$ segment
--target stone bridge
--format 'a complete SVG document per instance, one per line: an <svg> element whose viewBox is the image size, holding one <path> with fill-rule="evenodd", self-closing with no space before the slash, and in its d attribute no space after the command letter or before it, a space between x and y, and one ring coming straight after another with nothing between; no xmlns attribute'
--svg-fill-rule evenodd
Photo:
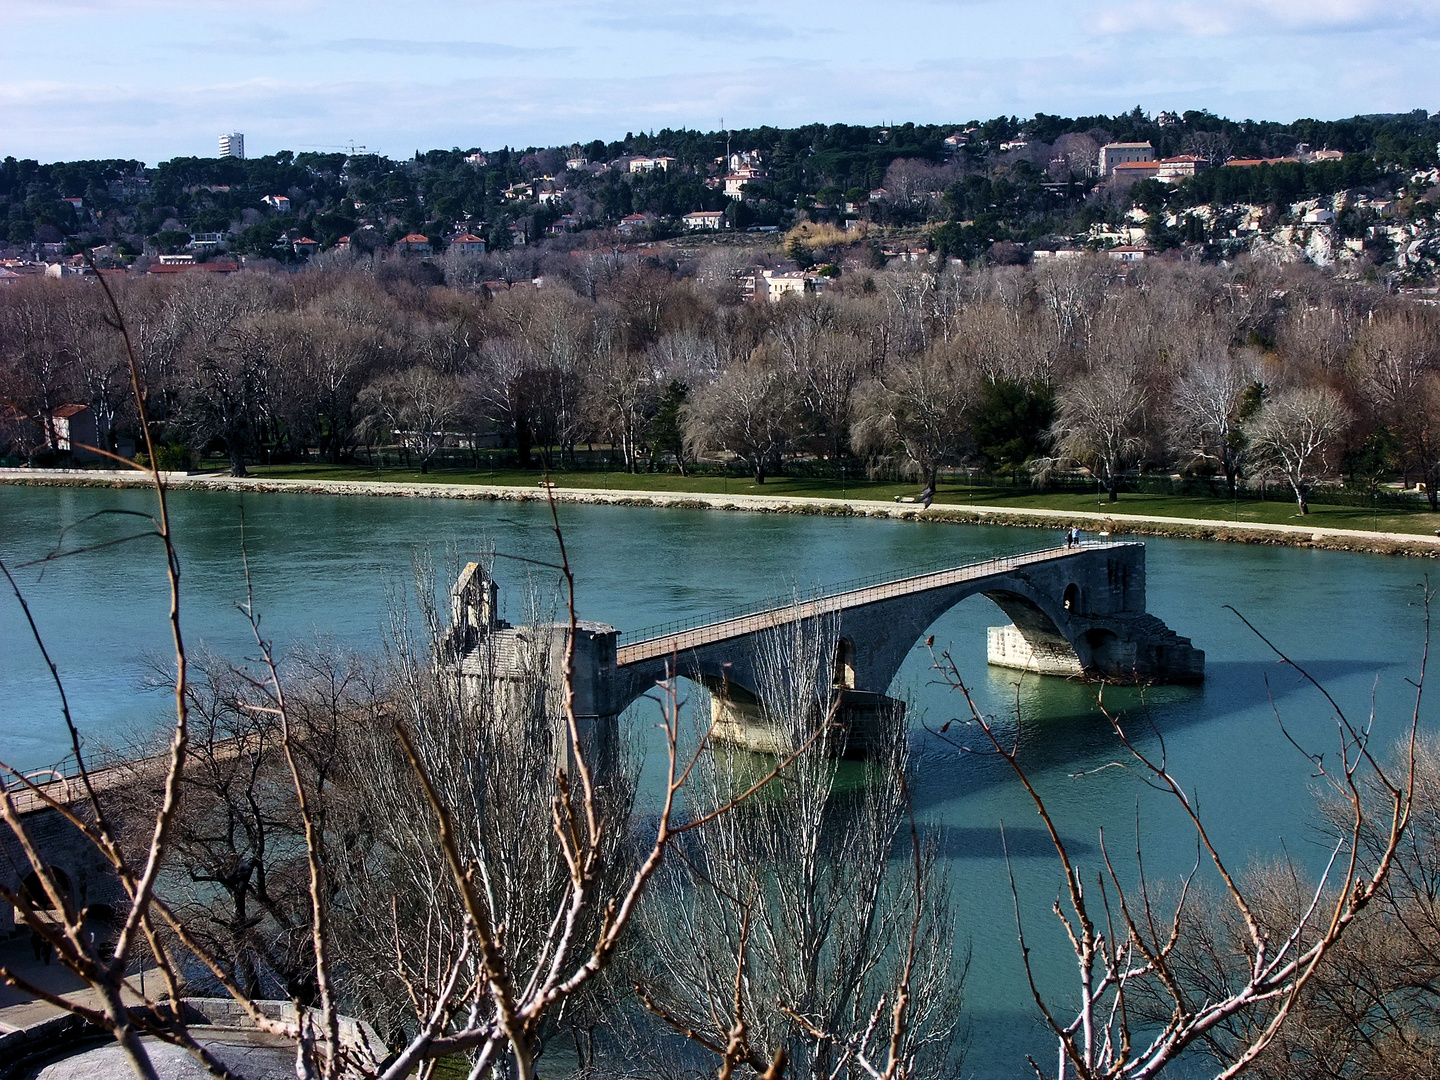
<svg viewBox="0 0 1440 1080"><path fill-rule="evenodd" d="M128 898L112 867L96 848L72 823L17 779L5 777L12 805L46 864L51 869L62 896L77 911L83 912L85 923L100 944L113 940L117 918L128 910ZM0 823L0 881L30 904L32 910L59 917L12 830ZM83 820L93 820L80 779L46 770L29 778L52 800L71 807ZM164 764L153 758L92 770L91 783L100 799L119 788L132 785ZM19 931L15 910L7 904L0 903L0 940Z"/></svg>
<svg viewBox="0 0 1440 1080"><path fill-rule="evenodd" d="M903 707L885 695L907 656L941 615L966 598L980 593L996 604L1010 622L989 630L989 662L1032 672L1121 682L1196 682L1203 678L1204 654L1145 611L1145 547L1139 543L1091 543L993 559L930 573L866 583L727 618L622 635L608 625L582 621L576 638L574 690L584 738L606 741L620 712L660 681L680 674L711 690L717 735L754 750L776 751L781 740L764 715L756 646L763 635L804 619L830 618L836 641L833 680L839 715L851 732L850 749L863 752L866 719L879 710ZM467 678L517 687L525 696L563 670L568 624L512 627L497 618L497 585L474 563L466 567L452 591L451 643ZM102 858L75 828L40 799L11 785L12 798L71 902L93 919L98 941L125 906L124 892ZM0 827L0 879L40 909L49 906L12 834ZM101 796L124 786L155 781L163 772L164 759L144 759L97 770L92 778ZM61 803L76 804L80 791L73 778L55 777L43 785ZM15 929L14 911L0 903L0 938Z"/></svg>
<svg viewBox="0 0 1440 1080"><path fill-rule="evenodd" d="M671 675L682 675L709 687L714 698L718 733L754 749L773 749L774 736L764 723L756 645L760 636L798 620L832 618L838 642L832 671L842 713L862 722L866 711L900 705L884 696L906 658L941 614L976 593L996 603L1010 624L989 628L988 662L1046 675L1085 677L1108 682L1197 682L1204 678L1204 654L1145 610L1145 546L1135 542L1098 542L990 559L945 570L860 585L698 625L663 627L622 636L610 625L581 622L575 645L576 712L591 726L605 726L637 698ZM496 619L496 585L473 563L462 574L452 595L456 639L465 673L476 679L514 679L536 668L535 657L544 652L551 672L562 671L566 626L511 627Z"/></svg>

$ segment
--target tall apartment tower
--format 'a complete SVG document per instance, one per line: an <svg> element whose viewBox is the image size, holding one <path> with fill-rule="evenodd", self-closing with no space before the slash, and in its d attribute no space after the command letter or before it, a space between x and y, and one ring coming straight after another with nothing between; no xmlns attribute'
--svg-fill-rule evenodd
<svg viewBox="0 0 1440 1080"><path fill-rule="evenodd" d="M219 157L233 157L243 159L245 155L243 133L236 133L222 134L219 138Z"/></svg>

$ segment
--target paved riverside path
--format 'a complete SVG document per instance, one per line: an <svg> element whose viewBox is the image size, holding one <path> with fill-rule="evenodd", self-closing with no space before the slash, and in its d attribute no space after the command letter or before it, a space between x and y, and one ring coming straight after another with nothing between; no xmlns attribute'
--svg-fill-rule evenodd
<svg viewBox="0 0 1440 1080"><path fill-rule="evenodd" d="M551 487L556 502L827 515L845 515L1062 529L1075 524L1094 532L1146 534L1408 554L1440 556L1440 537L1425 533L1404 533L1138 514L943 503L924 509L919 503L798 496L740 495L613 489ZM365 496L543 502L548 497L544 485L405 483L392 481L297 479L171 473L163 474L171 489L305 493ZM0 483L55 485L148 487L148 474L133 471L0 468Z"/></svg>
<svg viewBox="0 0 1440 1080"><path fill-rule="evenodd" d="M616 664L623 667L750 635L794 622L865 606L883 600L926 592L934 589L989 577L1024 567L1048 562L1077 554L1077 548L1060 546L1008 557L997 557L949 569L868 584L808 600L783 604L760 611L671 632L661 632L617 649ZM1102 543L1086 543L1080 550L1094 550L1121 546ZM646 634L643 629L626 635Z"/></svg>

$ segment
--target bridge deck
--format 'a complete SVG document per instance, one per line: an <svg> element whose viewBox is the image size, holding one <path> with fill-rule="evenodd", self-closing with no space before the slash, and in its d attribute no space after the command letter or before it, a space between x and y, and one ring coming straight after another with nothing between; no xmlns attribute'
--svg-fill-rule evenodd
<svg viewBox="0 0 1440 1080"><path fill-rule="evenodd" d="M1123 546L1125 542L1086 542L1080 547L1055 547L1013 556L998 557L939 571L905 577L767 609L623 645L617 651L617 665L622 667L668 656L780 626L793 621L860 607L889 598L917 593L1011 572L1021 567L1077 556L1086 552Z"/></svg>

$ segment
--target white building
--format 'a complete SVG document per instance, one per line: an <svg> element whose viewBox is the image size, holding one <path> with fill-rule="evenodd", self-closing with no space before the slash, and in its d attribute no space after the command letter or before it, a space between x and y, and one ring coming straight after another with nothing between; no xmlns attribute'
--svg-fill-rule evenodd
<svg viewBox="0 0 1440 1080"><path fill-rule="evenodd" d="M288 196L267 195L263 197L261 201L275 209L276 212L284 214L289 213L291 208Z"/></svg>
<svg viewBox="0 0 1440 1080"><path fill-rule="evenodd" d="M768 178L766 172L757 166L744 166L739 169L725 176L723 182L724 194L734 200L742 200L745 196L744 188L748 184L760 181Z"/></svg>
<svg viewBox="0 0 1440 1080"><path fill-rule="evenodd" d="M648 173L656 170L667 171L675 161L674 157L662 156L658 157L642 157L632 158L629 163L629 172L633 174L638 173Z"/></svg>
<svg viewBox="0 0 1440 1080"><path fill-rule="evenodd" d="M765 287L766 300L774 302L785 296L800 296L815 290L814 277L801 271L787 272L778 272L764 269L760 275Z"/></svg>
<svg viewBox="0 0 1440 1080"><path fill-rule="evenodd" d="M1127 163L1150 162L1155 161L1155 152L1152 144L1147 141L1142 143L1111 143L1101 147L1099 154L1099 164L1100 174L1105 177L1111 176L1118 164Z"/></svg>
<svg viewBox="0 0 1440 1080"><path fill-rule="evenodd" d="M219 157L223 158L230 157L245 159L244 137L243 133L233 132L220 135L218 142L219 150Z"/></svg>
<svg viewBox="0 0 1440 1080"><path fill-rule="evenodd" d="M1110 258L1117 261L1127 263L1139 262L1154 254L1154 250L1142 245L1122 245L1109 249L1107 253Z"/></svg>
<svg viewBox="0 0 1440 1080"><path fill-rule="evenodd" d="M1157 176L1159 180L1175 183L1194 176L1209 163L1204 159L1194 155L1180 155L1172 158L1161 159Z"/></svg>
<svg viewBox="0 0 1440 1080"><path fill-rule="evenodd" d="M682 216L682 223L688 228L700 230L719 230L723 227L724 217L724 211L695 211Z"/></svg>

